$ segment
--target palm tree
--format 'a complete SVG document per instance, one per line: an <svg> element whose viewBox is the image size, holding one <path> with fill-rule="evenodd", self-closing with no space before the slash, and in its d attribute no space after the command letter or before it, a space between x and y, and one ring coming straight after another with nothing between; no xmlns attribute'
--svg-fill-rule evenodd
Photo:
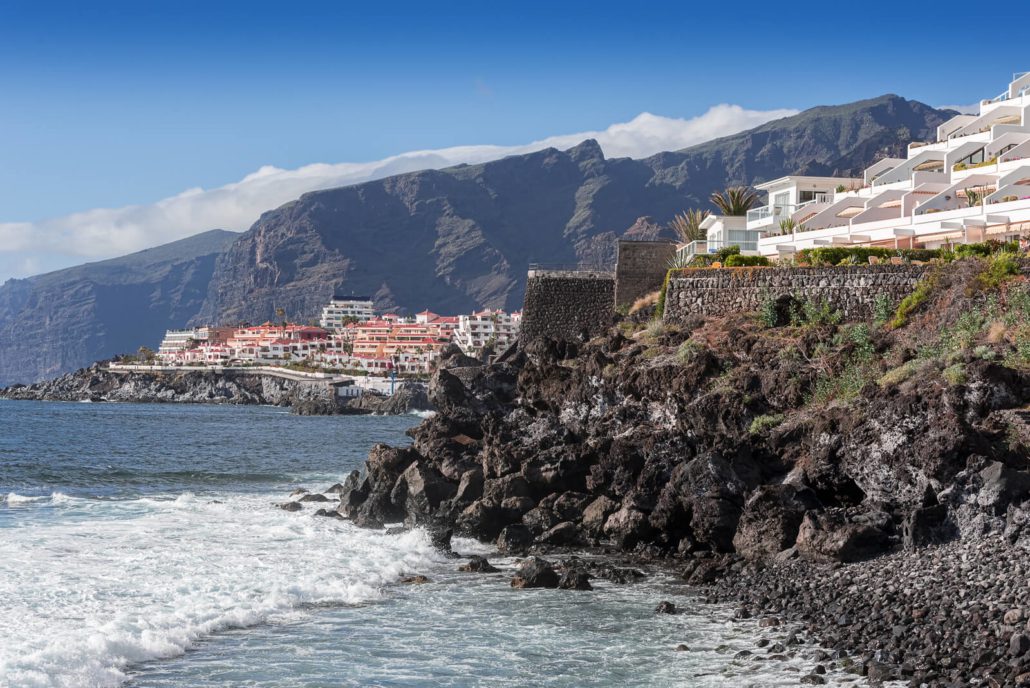
<svg viewBox="0 0 1030 688"><path fill-rule="evenodd" d="M779 226L781 235L792 234L796 232L804 231L803 225L795 222L792 218L788 217L780 221Z"/></svg>
<svg viewBox="0 0 1030 688"><path fill-rule="evenodd" d="M700 241L706 239L706 231L699 227L703 221L710 213L706 210L691 209L675 216L670 224L672 228L683 242L688 243L695 241Z"/></svg>
<svg viewBox="0 0 1030 688"><path fill-rule="evenodd" d="M724 216L744 216L758 201L758 195L754 190L744 186L730 187L722 192L713 192L709 200L718 208Z"/></svg>

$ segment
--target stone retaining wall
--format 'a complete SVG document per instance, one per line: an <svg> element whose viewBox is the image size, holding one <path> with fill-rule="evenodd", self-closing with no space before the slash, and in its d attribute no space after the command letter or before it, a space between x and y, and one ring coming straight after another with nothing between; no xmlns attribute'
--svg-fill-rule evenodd
<svg viewBox="0 0 1030 688"><path fill-rule="evenodd" d="M756 312L767 299L787 295L827 302L834 308L839 309L847 320L860 320L872 317L877 295L885 294L893 307L912 291L928 267L913 265L858 266L769 268L709 268L687 269L669 280L664 317L670 320L680 319L692 314L711 315L729 312Z"/></svg>
<svg viewBox="0 0 1030 688"><path fill-rule="evenodd" d="M676 243L667 240L651 241L619 240L615 285L615 307L629 306L641 297L660 289L663 283L667 269L676 252Z"/></svg>
<svg viewBox="0 0 1030 688"><path fill-rule="evenodd" d="M569 340L577 339L584 335L593 336L607 329L613 323L615 280L613 273L578 271L554 271L532 270L528 277L519 338L525 343L541 336Z"/></svg>

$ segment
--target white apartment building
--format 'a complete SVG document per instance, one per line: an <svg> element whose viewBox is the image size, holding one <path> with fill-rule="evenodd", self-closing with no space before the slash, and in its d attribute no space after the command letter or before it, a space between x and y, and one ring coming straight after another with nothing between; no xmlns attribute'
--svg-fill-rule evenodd
<svg viewBox="0 0 1030 688"><path fill-rule="evenodd" d="M938 127L935 141L910 143L905 158L883 158L867 168L861 179L791 175L760 184L754 188L767 195L766 205L750 210L745 217L708 216L702 224L707 239L680 246L679 257L687 259L737 244L743 254L788 258L801 249L829 246L871 246L897 248L930 248L995 239L1002 241L1027 238L1030 231L1030 71L1015 74L1007 89L994 98L982 100L977 114L959 114Z"/></svg>
<svg viewBox="0 0 1030 688"><path fill-rule="evenodd" d="M759 255L758 243L761 238L771 233L779 234L782 227L787 227L794 213L801 208L832 199L836 192L861 188L862 180L845 178L801 176L789 176L755 185L756 191L767 193L769 201L766 206L749 211L746 216L728 216L710 215L699 225L706 233L706 239L689 243L678 250L681 256L688 259L697 254L714 253L721 249L739 245L742 255Z"/></svg>
<svg viewBox="0 0 1030 688"><path fill-rule="evenodd" d="M938 127L935 141L910 143L906 158L883 158L866 169L861 180L791 176L757 186L769 195L767 206L749 212L744 230L757 232L757 253L772 257L788 257L798 250L823 246L874 246L898 248L935 248L949 244L1025 238L1030 228L1030 72L1015 74L1007 89L996 97L981 101L978 114L959 114ZM783 230L780 221L791 220Z"/></svg>
<svg viewBox="0 0 1030 688"><path fill-rule="evenodd" d="M346 297L335 297L323 308L320 320L320 326L326 330L341 331L347 322L355 321L362 322L370 320L374 317L373 302L371 298L362 296Z"/></svg>
<svg viewBox="0 0 1030 688"><path fill-rule="evenodd" d="M454 332L454 342L468 355L477 357L488 344L493 345L494 351L498 353L517 340L522 313L518 312L508 314L503 311L486 309L472 314L458 316L458 325Z"/></svg>

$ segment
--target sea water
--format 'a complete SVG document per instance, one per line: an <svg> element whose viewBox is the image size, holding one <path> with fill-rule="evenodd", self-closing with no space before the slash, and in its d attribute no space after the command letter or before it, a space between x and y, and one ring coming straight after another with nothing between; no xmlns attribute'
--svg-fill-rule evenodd
<svg viewBox="0 0 1030 688"><path fill-rule="evenodd" d="M374 442L406 443L405 430L420 421L414 417L297 417L276 408L180 405L72 404L0 401L0 686L68 687L375 686L793 686L814 662L759 661L734 655L775 630L733 621L730 608L701 604L671 575L654 570L643 584L619 585L596 581L596 591L514 590L508 585L514 562L473 541L456 540L456 549L486 554L503 572L489 575L457 573L457 561L434 550L423 531L396 534L358 529L348 522L313 516L317 504L293 514L273 507L295 488L324 489L360 466ZM673 599L683 612L673 616L652 613L661 599ZM427 585L403 585L399 579L416 573L430 577Z"/></svg>

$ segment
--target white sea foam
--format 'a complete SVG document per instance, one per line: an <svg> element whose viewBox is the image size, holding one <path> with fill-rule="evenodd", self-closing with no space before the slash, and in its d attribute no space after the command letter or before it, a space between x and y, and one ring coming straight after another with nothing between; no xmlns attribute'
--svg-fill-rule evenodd
<svg viewBox="0 0 1030 688"><path fill-rule="evenodd" d="M3 502L9 505L13 506L45 501L50 499L50 495L38 496L27 496L18 494L14 492L10 492L3 498Z"/></svg>
<svg viewBox="0 0 1030 688"><path fill-rule="evenodd" d="M426 410L412 410L414 411L409 411L408 415L412 415L423 419L430 418L436 415L436 411Z"/></svg>
<svg viewBox="0 0 1030 688"><path fill-rule="evenodd" d="M0 503L4 503L10 506L22 506L34 504L66 504L76 500L60 492L54 492L49 495L34 495L30 496L22 495L10 491L8 494L0 498Z"/></svg>
<svg viewBox="0 0 1030 688"><path fill-rule="evenodd" d="M403 573L424 572L443 561L424 534L417 531L394 536L359 530L347 522L313 518L310 510L291 514L272 508L269 497L219 497L222 502L190 495L119 502L80 500L56 493L50 497L27 498L11 493L4 500L9 504L24 500L75 502L75 509L89 509L92 518L69 520L55 519L0 531L0 637L0 684L4 686L97 688L120 685L136 663L179 656L202 639L221 630L287 621L313 605L344 605L375 601Z"/></svg>

